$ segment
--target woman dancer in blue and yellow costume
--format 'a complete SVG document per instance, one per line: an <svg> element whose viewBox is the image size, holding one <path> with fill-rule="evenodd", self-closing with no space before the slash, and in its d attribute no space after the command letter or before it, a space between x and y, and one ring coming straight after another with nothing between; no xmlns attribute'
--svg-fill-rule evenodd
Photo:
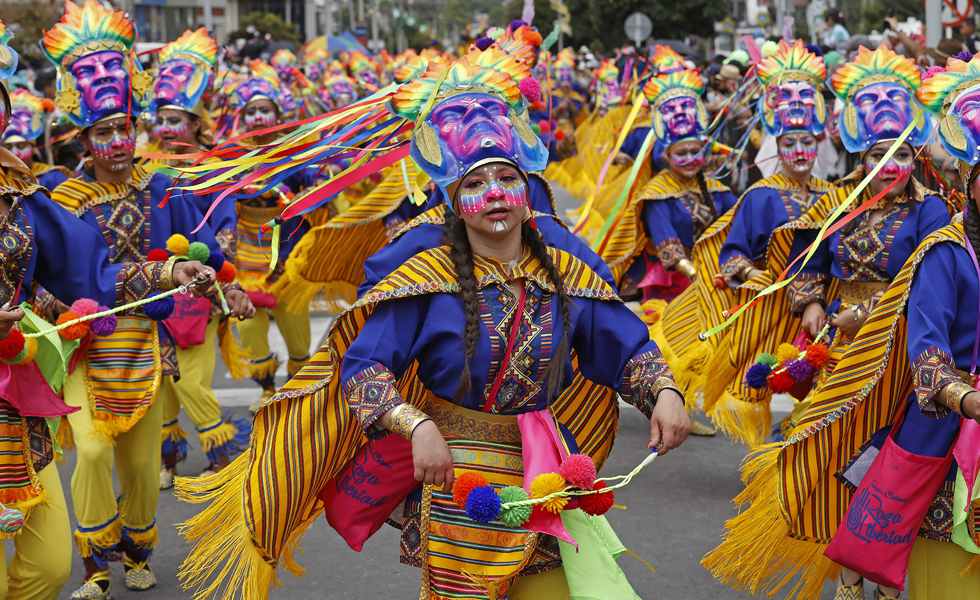
<svg viewBox="0 0 980 600"><path fill-rule="evenodd" d="M109 253L97 232L52 202L26 165L6 150L0 147L0 248L0 341L3 355L0 382L0 450L4 458L0 489L0 504L5 507L1 538L13 540L14 554L12 561L0 560L0 597L55 600L71 572L71 530L67 506L55 463L54 428L60 417L73 411L54 390L61 390L57 367L44 378L37 339L24 339L18 322L26 315L17 305L28 299L36 283L67 304L83 298L108 306L136 301L164 289L190 282L197 274L209 272L196 263L157 262L109 264ZM6 44L10 36L0 21L0 130L8 124L12 110L4 83L16 69L17 53Z"/></svg>
<svg viewBox="0 0 980 600"><path fill-rule="evenodd" d="M45 133L48 116L54 109L54 103L49 99L39 97L24 89L17 89L11 95L11 106L10 123L2 136L3 145L29 167L41 185L50 191L54 189L69 177L68 170L60 166L48 164L36 159L39 151L38 142Z"/></svg>
<svg viewBox="0 0 980 600"><path fill-rule="evenodd" d="M729 344L750 346L738 352L755 355L775 348L780 342L792 340L798 331L783 331L786 320L773 319L771 310L755 310L721 341L713 337L700 341L697 335L723 322L727 310L745 301L771 282L786 264L786 251L773 248L770 256L770 238L775 230L800 217L830 188L828 183L810 175L816 159L817 137L825 132L826 112L820 89L827 74L823 62L798 40L792 44L781 42L776 52L761 61L757 73L764 92L759 101L765 133L777 139L779 172L762 180L745 192L734 210L719 218L696 243L691 256L698 272L715 273L714 278L701 277L665 309L663 318L652 331L674 372L685 374L677 380L687 396L703 389L709 370L705 366L720 346L727 352ZM722 431L752 447L763 442L770 429L769 397L761 398L762 390L752 395L726 393L720 400L715 393L705 398L705 410ZM742 390L745 383L724 381L730 389ZM748 318L759 318L766 323L749 325Z"/></svg>
<svg viewBox="0 0 980 600"><path fill-rule="evenodd" d="M765 447L751 462L752 479L739 499L750 506L728 524L727 540L706 559L715 574L737 587L774 591L799 577L790 593L799 598L817 598L826 581L840 575L836 600L864 599L863 575L877 584L875 599L898 598L904 584L911 600L949 600L972 597L980 587L980 572L966 568L980 553L980 537L976 518L980 497L975 478L980 452L980 399L976 381L980 271L975 258L980 249L980 212L977 205L980 126L975 108L980 99L980 55L967 62L950 58L947 68L926 78L918 94L924 105L937 113L942 144L961 162L968 197L963 217L925 237L879 300L830 377L808 405L785 442ZM866 532L866 541L841 552L840 540ZM748 568L732 555L751 556L756 563ZM881 540L886 540L890 556L880 556ZM899 478L882 476L893 468Z"/></svg>
<svg viewBox="0 0 980 600"><path fill-rule="evenodd" d="M398 256L399 241L389 247L390 271L338 320L317 356L255 415L254 451L211 478L178 482L178 489L196 501L216 500L185 525L188 536L197 543L181 569L189 585L205 585L208 594L227 584L226 593L263 598L274 577L276 562L285 561L302 532L326 509L333 524L355 548L390 516L403 525L403 560L421 567L423 598L567 598L572 597L637 598L611 556L619 549L575 527L580 553L570 545L560 551L550 536L493 520L480 525L456 508L448 488L465 471L477 471L495 486L520 485L530 474L542 438L522 436L521 429L539 418L564 432L564 440L601 462L608 452L616 425L615 390L651 416L651 445L668 449L683 441L688 423L683 403L641 321L618 300L613 289L570 250L548 246L531 224L525 172L544 168L547 150L530 128L519 86L529 69L495 48L473 51L446 71L437 69L395 89L387 101L355 111L395 111L404 128L418 122L411 136L410 153L448 198L442 245ZM372 510L354 499L373 492L344 477L344 472L370 454L399 470L381 479L392 501ZM576 570L576 558L592 559L591 571ZM588 523L592 526L610 532L602 520Z"/></svg>
<svg viewBox="0 0 980 600"><path fill-rule="evenodd" d="M176 372L172 343L162 334L156 321L169 315L170 302L118 317L119 324L113 335L94 339L64 385L65 403L81 409L67 416L78 453L71 488L78 529L74 536L86 566L85 582L72 596L83 599L107 597L109 581L108 561L121 555L126 571L126 587L142 591L156 584L147 563L157 540L156 517L159 481L162 404L155 401L161 377ZM207 225L197 235L190 235L203 217L189 202L163 202L173 181L163 174L153 175L134 163L135 129L132 116L146 106L152 78L140 69L132 48L135 36L133 26L121 11L107 10L94 0L88 0L81 6L66 1L64 17L42 39L42 50L58 69L57 104L81 131L79 138L90 157L82 174L59 185L51 198L101 234L112 262L140 262L146 260L152 249L163 249L171 236L178 233L207 245L209 265L220 267L224 260ZM118 496L113 488L113 470L118 476L121 492Z"/></svg>
<svg viewBox="0 0 980 600"><path fill-rule="evenodd" d="M250 428L247 422L234 422L223 417L212 387L218 346L232 376L244 377L245 365L229 320L223 316L220 303L181 294L176 297L174 316L165 323L175 339L180 378L163 377L158 400L163 403L162 466L160 474L160 489L172 488L176 465L187 456L186 434L177 421L182 408L196 428L201 449L209 459L208 470L217 470L225 466L247 443ZM210 97L217 46L204 28L188 31L161 49L151 105L155 118L153 137L165 152L189 156L204 151L213 133L213 126L205 104ZM208 222L226 259L234 262L237 229L234 203L223 203L211 213ZM226 299L230 297L231 316L251 317L255 309L231 277L223 282ZM195 202L202 213L209 208L211 198L173 192L171 202ZM172 163L188 159L170 159Z"/></svg>

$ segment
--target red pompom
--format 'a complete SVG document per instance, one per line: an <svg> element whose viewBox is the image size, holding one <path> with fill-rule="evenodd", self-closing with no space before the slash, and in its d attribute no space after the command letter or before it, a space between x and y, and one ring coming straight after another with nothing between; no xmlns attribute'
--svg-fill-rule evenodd
<svg viewBox="0 0 980 600"><path fill-rule="evenodd" d="M563 130L560 129L555 132L555 139L560 142L564 140L565 138L565 134Z"/></svg>
<svg viewBox="0 0 980 600"><path fill-rule="evenodd" d="M170 255L168 251L164 249L160 248L154 248L149 251L147 255L147 260L153 262L163 262L169 259Z"/></svg>
<svg viewBox="0 0 980 600"><path fill-rule="evenodd" d="M77 340L86 336L89 331L89 326L88 322L80 322L72 325L63 329L59 330L59 335L66 340ZM59 325L75 319L79 318L79 315L70 310L62 313L55 322Z"/></svg>
<svg viewBox="0 0 980 600"><path fill-rule="evenodd" d="M605 493L592 494L577 497L579 504L579 508L588 514L596 516L602 515L609 511L615 502L614 492L607 492ZM607 487L605 482L600 481L595 483L594 490L600 490Z"/></svg>
<svg viewBox="0 0 980 600"><path fill-rule="evenodd" d="M21 331L16 328L12 328L9 332L7 336L0 341L0 360L9 361L13 359L19 355L25 346L25 339Z"/></svg>
<svg viewBox="0 0 980 600"><path fill-rule="evenodd" d="M816 369L820 369L828 363L830 356L829 348L826 344L820 343L808 345L805 355L806 361L812 365Z"/></svg>
<svg viewBox="0 0 980 600"><path fill-rule="evenodd" d="M768 383L770 390L774 393L785 393L789 391L793 388L795 381L789 373L785 370L775 371L768 377Z"/></svg>
<svg viewBox="0 0 980 600"><path fill-rule="evenodd" d="M546 120L540 120L538 123L539 130L543 135L551 132L552 128L550 122Z"/></svg>
<svg viewBox="0 0 980 600"><path fill-rule="evenodd" d="M597 476L597 472L596 467L591 457L583 454L572 454L565 459L560 466L559 473L567 482L573 486L583 489L592 489Z"/></svg>
<svg viewBox="0 0 980 600"><path fill-rule="evenodd" d="M225 260L216 275L218 281L226 284L234 281L237 273L234 264L227 260Z"/></svg>
<svg viewBox="0 0 980 600"><path fill-rule="evenodd" d="M465 508L467 499L470 493L473 489L478 487L487 486L488 484L484 476L476 472L468 471L461 474L454 482L452 490L454 502L461 508Z"/></svg>

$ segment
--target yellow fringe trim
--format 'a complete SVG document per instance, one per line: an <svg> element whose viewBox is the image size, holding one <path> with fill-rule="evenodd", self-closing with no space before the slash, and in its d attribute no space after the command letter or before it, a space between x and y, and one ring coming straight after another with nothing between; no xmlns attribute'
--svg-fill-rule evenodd
<svg viewBox="0 0 980 600"><path fill-rule="evenodd" d="M158 539L158 529L155 523L152 527L144 531L135 531L126 527L125 533L127 537L136 545L142 548L152 548L156 546Z"/></svg>
<svg viewBox="0 0 980 600"><path fill-rule="evenodd" d="M237 435L238 431L234 424L226 422L219 426L205 432L198 432L198 436L201 444L202 451L207 452L217 447L223 446L233 439Z"/></svg>
<svg viewBox="0 0 980 600"><path fill-rule="evenodd" d="M204 477L176 477L174 492L178 499L195 504L208 504L202 511L177 526L178 532L194 546L178 568L178 575L184 589L196 588L194 599L215 598L230 600L237 597L243 600L266 600L273 584L278 584L275 566L253 545L243 512L242 494L248 475L248 454L242 454L217 473Z"/></svg>
<svg viewBox="0 0 980 600"><path fill-rule="evenodd" d="M768 402L750 402L740 401L726 391L723 395L706 414L717 427L728 437L734 441L742 443L752 449L756 448L765 442L771 430L772 424L771 408Z"/></svg>
<svg viewBox="0 0 980 600"><path fill-rule="evenodd" d="M699 343L678 353L670 346L663 332L663 320L659 321L649 328L650 337L656 343L669 367L676 383L687 403L691 404L703 387L704 369L709 357L708 345Z"/></svg>
<svg viewBox="0 0 980 600"><path fill-rule="evenodd" d="M819 597L826 581L838 576L840 567L824 556L825 544L792 538L778 499L778 456L783 444L768 444L749 457L743 468L742 476L747 482L746 488L735 498L736 504L750 503L747 509L725 523L726 532L720 545L706 555L700 562L712 575L725 584L753 595L761 593L774 596L789 586L785 600L811 600Z"/></svg>
<svg viewBox="0 0 980 600"><path fill-rule="evenodd" d="M218 333L221 355L230 376L234 379L243 379L249 376L249 369L248 354L242 345L239 338L235 333L235 326L231 320L227 319L220 322Z"/></svg>
<svg viewBox="0 0 980 600"><path fill-rule="evenodd" d="M84 558L91 557L93 553L94 548L104 549L113 547L117 545L121 539L122 531L122 524L118 514L107 526L97 531L91 532L84 532L77 530L74 533L74 538L79 550L80 555Z"/></svg>
<svg viewBox="0 0 980 600"><path fill-rule="evenodd" d="M249 377L257 379L264 379L271 376L274 376L279 366L278 361L274 356L258 363L250 363L248 366Z"/></svg>
<svg viewBox="0 0 980 600"><path fill-rule="evenodd" d="M187 438L187 434L182 428L179 423L175 422L175 423L164 425L161 431L161 442L164 442L168 440L176 442Z"/></svg>

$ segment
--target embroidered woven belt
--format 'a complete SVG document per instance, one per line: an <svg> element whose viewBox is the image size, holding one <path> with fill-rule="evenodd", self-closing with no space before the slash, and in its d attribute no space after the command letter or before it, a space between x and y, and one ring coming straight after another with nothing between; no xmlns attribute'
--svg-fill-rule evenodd
<svg viewBox="0 0 980 600"><path fill-rule="evenodd" d="M431 395L423 410L433 419L444 437L477 439L483 441L516 444L522 443L516 415L507 415L493 414L466 408Z"/></svg>
<svg viewBox="0 0 980 600"><path fill-rule="evenodd" d="M885 290L890 284L890 282L878 281L841 281L839 284L839 294L845 306L853 306L864 302L871 298L875 293Z"/></svg>

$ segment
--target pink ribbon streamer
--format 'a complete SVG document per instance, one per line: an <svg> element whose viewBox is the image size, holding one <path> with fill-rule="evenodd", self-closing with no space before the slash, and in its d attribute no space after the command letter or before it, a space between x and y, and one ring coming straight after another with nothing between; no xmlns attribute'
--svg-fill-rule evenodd
<svg viewBox="0 0 980 600"><path fill-rule="evenodd" d="M550 412L546 409L518 415L517 419L522 441L522 455L524 466L524 488L530 490L533 479L543 473L558 472L563 459L568 455L559 433L554 419ZM542 510L535 510L525 528L529 530L551 535L570 544L576 543L562 523L560 515Z"/></svg>

